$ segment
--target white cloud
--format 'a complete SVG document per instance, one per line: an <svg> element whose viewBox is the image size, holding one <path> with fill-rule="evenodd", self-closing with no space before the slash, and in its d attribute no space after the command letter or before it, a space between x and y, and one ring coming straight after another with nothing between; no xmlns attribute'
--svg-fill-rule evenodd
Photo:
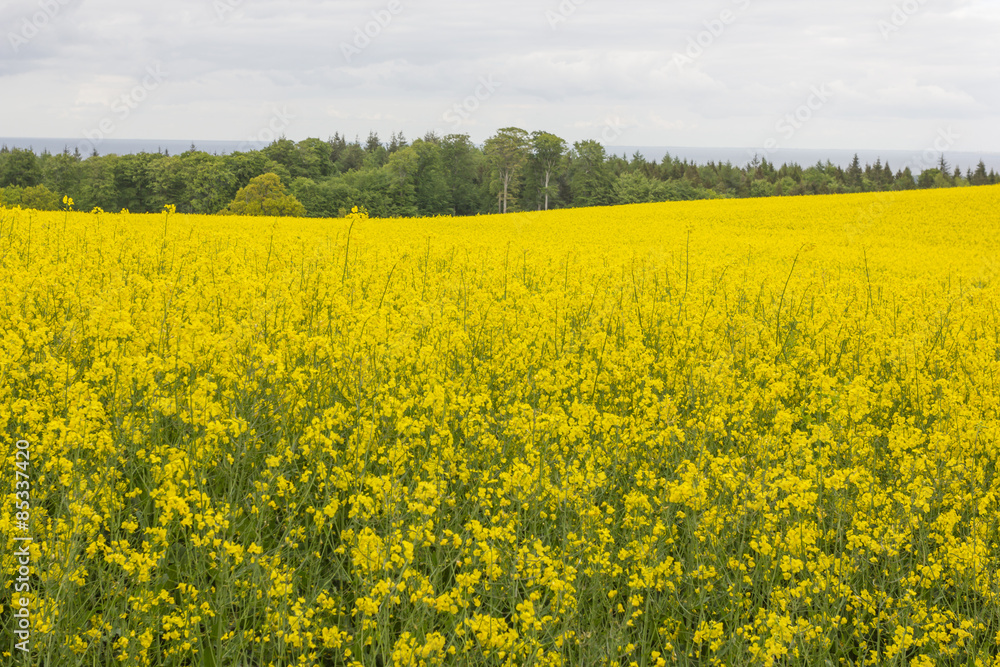
<svg viewBox="0 0 1000 667"><path fill-rule="evenodd" d="M787 0L722 0L713 4L636 0L626 3L582 2L553 25L547 12L561 12L560 2L453 3L442 0L211 0L139 3L122 0L55 0L63 7L15 51L10 41L39 10L39 0L17 0L0 9L0 88L18 104L0 106L0 133L9 136L75 136L101 118L111 100L130 89L148 63L161 62L170 75L154 96L116 129L120 137L243 139L265 120L268 106L280 104L299 111L287 134L292 138L402 130L411 138L433 129L468 131L479 141L497 128L513 124L552 131L571 141L592 138L616 109L628 120L621 142L652 145L753 145L771 134L776 121L802 104L811 85L829 85L834 94L795 136L795 144L819 147L914 148L945 121L961 126L962 148L999 151L1000 59L994 46L1000 3L961 0L922 3L886 37L878 22L893 20L894 2L853 0L804 3ZM484 75L503 83L457 126L442 120L444 112L471 96ZM679 67L675 55L687 53L692 42L701 45L696 57ZM360 51L345 59L344 43Z"/></svg>

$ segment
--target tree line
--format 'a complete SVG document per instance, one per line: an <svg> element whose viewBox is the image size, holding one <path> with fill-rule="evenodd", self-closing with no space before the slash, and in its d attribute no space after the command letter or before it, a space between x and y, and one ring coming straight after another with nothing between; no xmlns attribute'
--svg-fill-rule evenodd
<svg viewBox="0 0 1000 667"><path fill-rule="evenodd" d="M365 141L349 141L338 133L328 140L310 138L297 142L282 137L263 149L218 155L192 149L175 156L166 152L83 156L77 151L36 155L32 150L0 147L0 204L45 210L58 209L64 197L71 197L79 210L156 212L171 204L178 212L211 214L250 210L264 214L292 214L313 217L342 217L357 204L376 217L470 215L511 211L714 198L825 194L998 184L1000 176L981 161L973 170L950 166L942 154L937 165L914 175L908 166L895 171L880 160L862 166L857 156L846 169L828 161L804 168L794 163L778 165L757 156L743 166L713 161L700 165L667 154L659 163L636 153L629 158L608 153L597 140L569 143L554 134L510 127L499 130L480 147L465 134L427 135L410 143L398 132L385 142L373 131ZM282 199L279 208L249 204L251 181L255 192Z"/></svg>

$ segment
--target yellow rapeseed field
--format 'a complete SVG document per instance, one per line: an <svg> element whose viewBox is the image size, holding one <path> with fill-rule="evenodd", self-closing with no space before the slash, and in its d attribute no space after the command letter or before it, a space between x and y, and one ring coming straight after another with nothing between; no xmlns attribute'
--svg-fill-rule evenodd
<svg viewBox="0 0 1000 667"><path fill-rule="evenodd" d="M1000 186L880 194L671 203L464 218L307 220L0 210L0 421L5 453L0 478L0 663L34 665L797 665L1000 665L1000 469ZM19 519L18 470L30 479L29 525ZM18 582L22 546L30 545L29 593L15 592ZM30 652L17 649L20 609L30 611ZM30 466L18 466L17 451L30 451Z"/></svg>

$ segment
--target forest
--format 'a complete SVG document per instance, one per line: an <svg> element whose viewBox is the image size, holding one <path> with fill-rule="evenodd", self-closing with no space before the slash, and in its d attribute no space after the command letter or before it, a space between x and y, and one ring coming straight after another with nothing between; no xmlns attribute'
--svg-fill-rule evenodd
<svg viewBox="0 0 1000 667"><path fill-rule="evenodd" d="M783 196L939 188L1000 183L1000 176L981 161L975 168L949 165L943 154L935 166L915 172L908 166L895 170L887 163L861 164L857 157L846 169L828 161L805 167L795 164L778 165L758 157L743 165L711 162L699 165L668 154L658 163L636 153L629 157L611 154L596 140L579 141L572 144L550 133L504 127L479 146L466 134L426 135L409 143L400 132L384 141L373 131L364 142L337 133L330 139L309 138L297 142L282 137L262 149L218 155L191 149L177 156L164 152L121 155L71 152L35 154L31 149L0 147L0 204L55 211L70 197L78 210L157 212L170 204L183 213L211 214L233 212L234 198L256 178L273 173L280 180L274 192L293 206L283 206L278 213L314 217L343 217L354 206L364 206L373 217L445 216L681 200ZM261 213L277 214L265 206Z"/></svg>

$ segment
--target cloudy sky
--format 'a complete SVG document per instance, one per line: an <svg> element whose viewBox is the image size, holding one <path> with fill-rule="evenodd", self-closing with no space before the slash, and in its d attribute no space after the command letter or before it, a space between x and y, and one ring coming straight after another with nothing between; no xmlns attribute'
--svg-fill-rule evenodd
<svg viewBox="0 0 1000 667"><path fill-rule="evenodd" d="M1000 0L719 0L700 2L653 0L505 0L501 2L413 0L4 0L0 8L0 136L210 140L268 140L275 132L296 140L342 133L351 138L376 130L384 140L395 130L412 140L430 131L468 133L477 143L504 125L551 131L570 141L595 139L607 145L644 145L922 150L947 135L950 150L1000 152Z"/></svg>

